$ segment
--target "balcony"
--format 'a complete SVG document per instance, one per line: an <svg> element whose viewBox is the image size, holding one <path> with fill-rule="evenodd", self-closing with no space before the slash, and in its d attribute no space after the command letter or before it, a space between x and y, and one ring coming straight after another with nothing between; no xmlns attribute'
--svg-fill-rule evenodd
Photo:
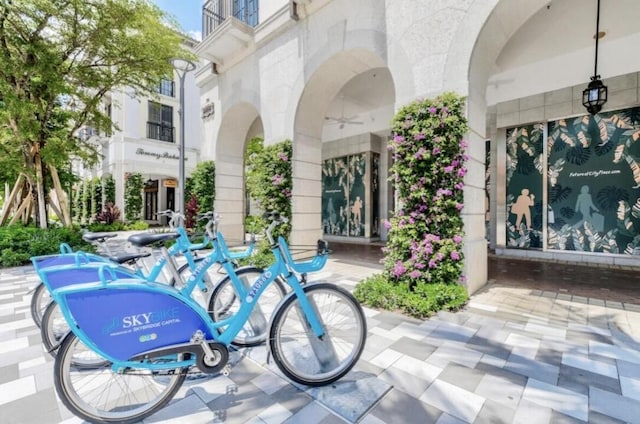
<svg viewBox="0 0 640 424"><path fill-rule="evenodd" d="M253 28L259 23L258 0L209 0L203 5L202 14L202 26L203 40L196 49L197 54L211 61L222 65L225 59L240 50L247 47L254 35Z"/></svg>
<svg viewBox="0 0 640 424"><path fill-rule="evenodd" d="M175 131L175 127L160 124L153 122L147 122L147 138L157 140L173 143L175 139L174 135Z"/></svg>

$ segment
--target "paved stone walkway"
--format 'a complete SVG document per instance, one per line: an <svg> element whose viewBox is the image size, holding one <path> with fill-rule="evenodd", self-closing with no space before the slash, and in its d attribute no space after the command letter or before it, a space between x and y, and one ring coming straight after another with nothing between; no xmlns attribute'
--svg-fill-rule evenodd
<svg viewBox="0 0 640 424"><path fill-rule="evenodd" d="M171 404L144 422L151 423L322 423L361 422L366 424L427 423L640 423L640 306L559 292L492 285L473 297L465 309L456 313L442 313L424 322L397 314L366 309L369 333L365 351L355 370L338 383L320 390L297 387L280 377L273 364L267 364L265 348L260 347L233 354L235 366L228 377L219 376L188 381ZM52 359L40 348L40 336L29 314L30 290L38 281L29 267L0 269L0 423L79 423L57 399L53 386ZM351 262L339 259L330 259L325 269L311 278L332 281L351 290L360 279L378 270L376 265Z"/></svg>

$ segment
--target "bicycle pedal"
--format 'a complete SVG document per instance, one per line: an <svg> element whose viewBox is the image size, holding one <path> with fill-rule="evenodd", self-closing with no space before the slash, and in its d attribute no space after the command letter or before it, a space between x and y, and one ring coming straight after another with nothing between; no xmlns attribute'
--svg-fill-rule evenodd
<svg viewBox="0 0 640 424"><path fill-rule="evenodd" d="M231 372L232 368L231 364L227 363L229 364L225 365L221 371L221 374L226 377L229 376L230 372Z"/></svg>

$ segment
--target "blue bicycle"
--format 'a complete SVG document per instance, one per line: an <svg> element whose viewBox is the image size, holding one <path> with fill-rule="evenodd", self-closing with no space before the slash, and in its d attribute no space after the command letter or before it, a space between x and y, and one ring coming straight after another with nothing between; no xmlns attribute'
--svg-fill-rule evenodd
<svg viewBox="0 0 640 424"><path fill-rule="evenodd" d="M179 276L184 275L187 270L193 268L198 260L191 252L206 248L210 244L206 234L201 243L192 244L186 232L180 223L183 217L178 213L168 210L157 213L161 216L168 216L170 232L161 234L151 233L142 233L129 236L128 241L135 247L140 249L178 238L176 243L167 250L167 254L162 254L151 268L142 260L152 254L148 252L129 253L114 255L111 250L108 243L109 239L116 237L115 233L98 233L88 232L83 234L83 239L98 246L104 250L106 255L101 255L83 252L82 262L117 263L128 267L139 276L150 281L158 281L163 273L167 282L172 285L180 281ZM63 243L60 247L60 254L33 257L32 262L36 271L48 267L76 263L78 259L76 254L67 243ZM46 309L51 302L48 288L41 282L33 290L30 308L32 318L36 326L40 327ZM173 258L184 253L188 262L178 267ZM199 287L206 292L206 286Z"/></svg>
<svg viewBox="0 0 640 424"><path fill-rule="evenodd" d="M133 423L151 415L169 402L190 372L216 373L229 371L229 345L249 319L262 292L281 275L285 277L291 290L277 307L269 325L268 347L278 368L288 377L297 383L315 386L328 384L340 378L350 371L360 357L366 338L366 321L360 305L348 291L329 283L300 283L297 273L313 271L323 266L328 254L327 243L319 240L317 254L312 260L299 263L293 261L287 245L281 237L275 242L270 234L280 219L276 214L266 233L276 261L240 297L241 305L237 313L219 322L213 321L205 309L190 298L181 295L175 288L138 279L119 278L112 269L103 265L89 264L84 269L94 273L95 282L71 285L52 292L72 330L63 340L54 365L54 382L59 397L71 412L87 421L105 423ZM42 273L44 278L76 278L69 270L49 269ZM231 278L235 278L230 263L224 263Z"/></svg>
<svg viewBox="0 0 640 424"><path fill-rule="evenodd" d="M140 267L130 269L114 268L129 278L142 278L147 281L154 281L165 268L169 270L169 284L178 288L183 295L193 297L203 306L207 304L207 299L199 299L210 292L216 285L216 281L222 277L222 281L228 281L228 277L212 275L210 256L196 258L192 256L191 251L204 248L210 245L214 247L214 252L221 250L225 258L235 260L250 256L254 248L253 242L245 250L229 253L225 245L223 249L216 248L217 244L209 236L210 232L206 233L203 242L198 244L192 244L182 226L178 225L169 225L176 232L157 234L149 233L135 234L128 239L134 246L141 247L150 244L175 239L176 243L168 249L161 248L162 254L153 267L145 273ZM41 337L44 349L54 357L63 336L69 332L69 328L63 316L59 306L56 302L49 302L42 315L41 322ZM70 268L84 266L89 263L106 263L103 258L78 252L64 257L62 263L66 265L70 258L75 261ZM239 336L238 343L243 345L256 344L263 342L266 337L266 328L262 328L261 333L256 333L258 326L248 327L249 330L254 330L251 337L245 337ZM74 280L62 279L63 280L48 281L46 285L42 283L49 291L71 284ZM252 267L246 267L238 270L244 282L247 278L252 278L259 269ZM282 298L284 290L276 292L270 291L269 300L272 305L274 297L278 301ZM179 267L174 260L175 256L183 253L188 262ZM166 211L173 221L177 215L170 211ZM43 268L37 267L39 274ZM193 278L197 269L197 278ZM138 257L137 253L131 256ZM53 265L46 263L49 267Z"/></svg>

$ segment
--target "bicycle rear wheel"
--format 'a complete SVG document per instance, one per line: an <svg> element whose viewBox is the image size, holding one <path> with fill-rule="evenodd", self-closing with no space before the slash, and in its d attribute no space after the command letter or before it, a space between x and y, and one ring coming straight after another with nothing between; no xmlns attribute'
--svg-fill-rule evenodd
<svg viewBox="0 0 640 424"><path fill-rule="evenodd" d="M276 307L286 293L286 289L280 280L278 278L268 285L258 299L250 317L231 343L237 346L246 347L259 345L265 341L268 333L268 323ZM229 318L237 313L241 305L241 300L238 296L231 277L227 275L215 287L209 299L208 312L213 321L217 322ZM246 290L262 275L263 270L256 267L247 267L236 270L237 277ZM222 333L225 327L217 329Z"/></svg>
<svg viewBox="0 0 640 424"><path fill-rule="evenodd" d="M55 357L61 340L70 330L69 326L60 309L59 305L55 302L51 302L47 307L42 317L41 326L41 337L44 348L48 353Z"/></svg>
<svg viewBox="0 0 640 424"><path fill-rule="evenodd" d="M57 394L66 407L75 415L90 422L99 423L132 423L137 422L151 415L166 405L181 387L186 375L180 369L172 370L174 374L153 372L143 368L137 369L126 369L119 373L114 372L111 367L111 363L102 359L83 344L74 334L70 333L62 343L54 365L54 381ZM80 358L93 358L94 362L103 365L88 368L73 366Z"/></svg>
<svg viewBox="0 0 640 424"><path fill-rule="evenodd" d="M298 297L294 295L288 296L275 313L270 331L269 346L277 366L286 376L297 383L313 386L325 385L335 381L347 374L357 362L364 348L366 337L366 321L360 303L347 291L330 283L317 283L304 286L303 289L306 296L310 301L324 329L324 335L320 337L315 336L300 305Z"/></svg>
<svg viewBox="0 0 640 424"><path fill-rule="evenodd" d="M31 301L30 309L32 318L36 326L39 327L41 326L42 317L47 306L52 300L46 287L41 281L36 288L32 296Z"/></svg>

